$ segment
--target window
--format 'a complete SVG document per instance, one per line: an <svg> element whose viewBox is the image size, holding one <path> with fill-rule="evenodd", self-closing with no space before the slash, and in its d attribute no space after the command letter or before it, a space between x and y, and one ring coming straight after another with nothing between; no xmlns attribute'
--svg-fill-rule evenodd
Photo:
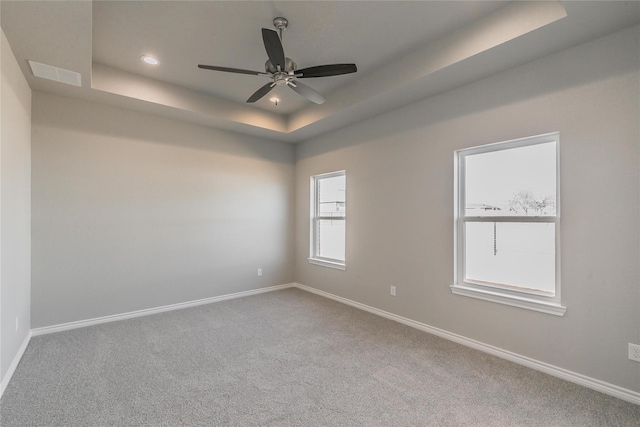
<svg viewBox="0 0 640 427"><path fill-rule="evenodd" d="M455 246L455 279L451 288L453 293L563 316L566 309L560 302L559 243L559 196L558 157L559 133L537 136L456 151Z"/></svg>
<svg viewBox="0 0 640 427"><path fill-rule="evenodd" d="M345 270L345 244L346 202L346 178L345 171L339 171L311 177L311 245L309 262L316 264Z"/></svg>

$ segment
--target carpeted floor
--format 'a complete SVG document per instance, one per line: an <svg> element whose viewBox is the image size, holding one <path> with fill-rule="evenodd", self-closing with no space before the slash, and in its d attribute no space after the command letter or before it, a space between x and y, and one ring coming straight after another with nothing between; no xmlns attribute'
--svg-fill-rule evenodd
<svg viewBox="0 0 640 427"><path fill-rule="evenodd" d="M296 289L289 289L182 310L33 338L0 403L0 424L4 426L406 426L639 426L640 407L465 347L333 301Z"/></svg>

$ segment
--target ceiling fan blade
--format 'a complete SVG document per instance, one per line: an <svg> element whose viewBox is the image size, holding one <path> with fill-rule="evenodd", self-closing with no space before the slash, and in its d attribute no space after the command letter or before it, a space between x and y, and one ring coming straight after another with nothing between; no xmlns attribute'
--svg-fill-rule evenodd
<svg viewBox="0 0 640 427"><path fill-rule="evenodd" d="M322 104L325 102L325 98L319 93L310 87L300 82L297 81L293 83L289 83L289 87L308 100L317 104Z"/></svg>
<svg viewBox="0 0 640 427"><path fill-rule="evenodd" d="M325 77L353 73L357 72L357 68L355 64L334 64L330 65L324 65L311 67L302 69L295 72L298 78L302 78Z"/></svg>
<svg viewBox="0 0 640 427"><path fill-rule="evenodd" d="M253 103L260 99L268 93L275 87L275 83L273 82L269 82L260 88L253 94L248 98L246 102L249 103Z"/></svg>
<svg viewBox="0 0 640 427"><path fill-rule="evenodd" d="M279 37L277 32L273 30L263 28L262 31L263 40L266 52L272 65L277 68L279 65L281 70L285 70L285 57L284 52L281 41Z"/></svg>
<svg viewBox="0 0 640 427"><path fill-rule="evenodd" d="M257 75L266 74L262 72L241 69L222 67L207 65L198 65L199 68L203 69L219 71L242 74Z"/></svg>

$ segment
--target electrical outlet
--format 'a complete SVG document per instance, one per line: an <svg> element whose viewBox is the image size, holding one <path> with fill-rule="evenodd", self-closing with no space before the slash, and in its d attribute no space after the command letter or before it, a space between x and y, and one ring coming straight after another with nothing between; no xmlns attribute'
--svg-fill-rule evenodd
<svg viewBox="0 0 640 427"><path fill-rule="evenodd" d="M640 362L640 345L629 343L628 346L628 353L629 351L628 358L631 360L635 361Z"/></svg>
<svg viewBox="0 0 640 427"><path fill-rule="evenodd" d="M258 277L262 276L262 270L263 269L259 268L257 270L257 275Z"/></svg>
<svg viewBox="0 0 640 427"><path fill-rule="evenodd" d="M392 296L396 296L396 286L390 286L390 295Z"/></svg>

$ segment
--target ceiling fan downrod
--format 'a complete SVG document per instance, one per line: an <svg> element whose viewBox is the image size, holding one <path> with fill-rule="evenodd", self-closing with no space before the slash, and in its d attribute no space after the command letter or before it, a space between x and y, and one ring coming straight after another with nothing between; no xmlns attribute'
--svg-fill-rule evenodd
<svg viewBox="0 0 640 427"><path fill-rule="evenodd" d="M273 24L275 28L279 31L279 35L281 41L283 32L288 26L288 21L286 18L282 17L277 17L273 19Z"/></svg>

